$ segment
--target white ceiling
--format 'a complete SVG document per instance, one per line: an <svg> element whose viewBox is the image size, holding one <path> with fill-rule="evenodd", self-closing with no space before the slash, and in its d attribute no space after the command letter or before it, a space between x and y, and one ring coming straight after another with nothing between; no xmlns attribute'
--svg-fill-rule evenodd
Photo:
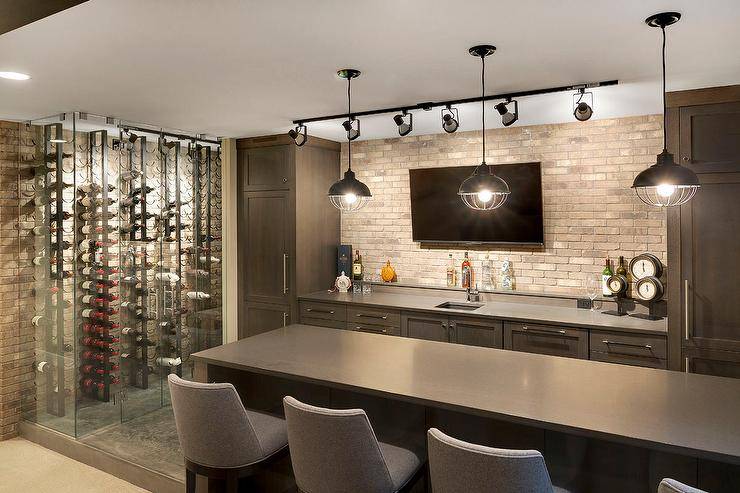
<svg viewBox="0 0 740 493"><path fill-rule="evenodd" d="M595 117L600 118L660 112L659 72L660 32L643 24L644 17L661 10L679 10L685 17L668 31L668 90L740 83L740 2L733 0L698 1L694 0L562 0L557 2L536 0L386 0L366 2L339 0L314 1L200 0L93 0L0 36L0 69L29 73L33 78L26 82L0 80L0 118L28 119L72 109L220 136L253 136L287 131L292 119L346 111L346 85L335 76L336 68L355 67L364 73L353 85L353 108L359 110L478 95L480 62L467 54L469 45L495 43L499 50L487 64L489 94L619 78L620 86L595 89ZM520 124L572 121L570 93L525 99L520 102ZM398 135L389 115L362 120L363 139ZM440 133L439 110L416 115L415 133ZM475 104L461 109L461 130L480 129L480 108ZM340 140L343 136L338 122L311 125L310 133Z"/></svg>

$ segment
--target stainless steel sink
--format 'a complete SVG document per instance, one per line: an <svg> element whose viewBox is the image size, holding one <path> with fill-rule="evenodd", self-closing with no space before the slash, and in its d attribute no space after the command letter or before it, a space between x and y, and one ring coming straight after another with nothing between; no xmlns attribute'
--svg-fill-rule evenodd
<svg viewBox="0 0 740 493"><path fill-rule="evenodd" d="M474 311L485 305L482 304L466 302L460 302L448 301L436 306L438 308L456 310Z"/></svg>

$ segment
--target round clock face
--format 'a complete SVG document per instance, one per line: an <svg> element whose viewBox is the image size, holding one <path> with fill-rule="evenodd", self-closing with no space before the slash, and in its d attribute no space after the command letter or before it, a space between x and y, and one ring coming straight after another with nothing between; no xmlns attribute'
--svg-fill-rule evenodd
<svg viewBox="0 0 740 493"><path fill-rule="evenodd" d="M654 301L660 299L663 294L663 286L659 279L652 277L646 277L639 281L636 286L636 291L639 298L645 301Z"/></svg>
<svg viewBox="0 0 740 493"><path fill-rule="evenodd" d="M622 287L622 282L618 278L612 277L608 282L608 286L609 288L612 292L617 293L621 291Z"/></svg>
<svg viewBox="0 0 740 493"><path fill-rule="evenodd" d="M639 280L648 277L661 277L663 268L662 264L658 258L651 254L645 253L635 257L630 261L629 268L630 272L635 279Z"/></svg>

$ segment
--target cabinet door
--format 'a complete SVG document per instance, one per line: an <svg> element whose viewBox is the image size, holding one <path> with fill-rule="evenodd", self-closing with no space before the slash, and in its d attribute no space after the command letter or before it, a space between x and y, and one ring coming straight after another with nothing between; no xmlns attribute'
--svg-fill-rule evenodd
<svg viewBox="0 0 740 493"><path fill-rule="evenodd" d="M740 378L740 353L735 352L700 349L686 349L684 352L684 362L686 371L693 373L734 378Z"/></svg>
<svg viewBox="0 0 740 493"><path fill-rule="evenodd" d="M279 146L259 147L239 150L237 156L240 183L242 191L276 190L288 189L292 186L291 153L291 147L284 145Z"/></svg>
<svg viewBox="0 0 740 493"><path fill-rule="evenodd" d="M427 340L449 342L448 321L448 317L445 316L441 317L422 313L406 312L402 312L401 322L402 326L402 335L407 337Z"/></svg>
<svg viewBox="0 0 740 493"><path fill-rule="evenodd" d="M242 194L241 215L239 222L240 269L243 277L244 299L249 302L255 302L277 304L289 304L289 295L291 284L289 249L292 239L290 232L289 201L289 192L276 191L274 192L246 192Z"/></svg>
<svg viewBox="0 0 740 493"><path fill-rule="evenodd" d="M503 348L503 331L502 322L493 320L454 318L449 321L450 341L455 343L467 345L497 348Z"/></svg>
<svg viewBox="0 0 740 493"><path fill-rule="evenodd" d="M740 286L737 281L740 270L740 217L734 209L740 195L740 170L735 173L702 173L698 175L701 183L701 188L693 199L681 207L680 213L681 303L680 320L685 347L691 347L740 351L740 311L735 301L740 299ZM735 166L740 169L740 154Z"/></svg>
<svg viewBox="0 0 740 493"><path fill-rule="evenodd" d="M577 329L530 324L514 323L505 323L505 338L504 347L511 350L534 353L583 359L588 359L589 354L588 345L588 331L584 329Z"/></svg>
<svg viewBox="0 0 740 493"><path fill-rule="evenodd" d="M246 323L240 323L239 330L239 339L256 335L265 332L290 324L290 309L288 305L272 305L253 303L247 303L245 311L246 313Z"/></svg>
<svg viewBox="0 0 740 493"><path fill-rule="evenodd" d="M716 172L737 172L740 164L740 102L682 107L680 111L680 163L691 168L697 173Z"/></svg>

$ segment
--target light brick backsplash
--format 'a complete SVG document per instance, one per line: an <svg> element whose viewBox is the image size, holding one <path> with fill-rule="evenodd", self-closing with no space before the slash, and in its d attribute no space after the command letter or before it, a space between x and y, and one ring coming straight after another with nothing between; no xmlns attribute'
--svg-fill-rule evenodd
<svg viewBox="0 0 740 493"><path fill-rule="evenodd" d="M396 271L400 283L430 286L445 286L448 254L452 253L459 267L464 251L469 251L477 273L481 268L481 261L489 254L497 274L502 260L512 261L517 291L583 295L587 279L599 276L606 256L615 259L622 254L627 259L644 252L651 252L666 261L666 215L664 211L644 205L630 188L635 175L655 162L655 156L662 148L662 118L659 114L623 118L488 130L486 159L489 164L541 161L544 214L544 247L454 246L422 246L412 240L408 169L415 168L476 165L480 163L482 132L474 131L352 142L353 169L358 178L370 187L374 200L359 212L342 215L342 243L361 251L366 273L377 273L386 260L390 260ZM346 167L347 143L342 146L342 164Z"/></svg>

